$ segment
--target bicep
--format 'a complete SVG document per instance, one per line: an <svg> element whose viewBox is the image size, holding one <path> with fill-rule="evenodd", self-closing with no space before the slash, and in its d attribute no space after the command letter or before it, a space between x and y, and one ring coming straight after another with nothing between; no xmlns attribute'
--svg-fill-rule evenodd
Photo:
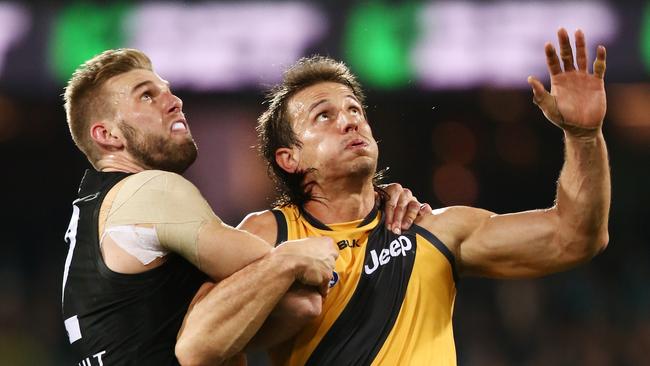
<svg viewBox="0 0 650 366"><path fill-rule="evenodd" d="M129 177L118 193L108 216L107 225L146 225L155 228L160 245L164 249L177 253L185 258L215 280L221 280L263 256L270 251L271 247L258 237L226 225L214 213L208 203L193 184L177 174L159 171L148 171Z"/></svg>
<svg viewBox="0 0 650 366"><path fill-rule="evenodd" d="M499 215L485 211L475 214L470 219L470 229L466 238L459 243L458 253L462 274L467 275L483 276L501 278L524 278L535 277L562 270L574 264L574 257L560 244L558 232L558 218L555 209L546 209Z"/></svg>
<svg viewBox="0 0 650 366"><path fill-rule="evenodd" d="M268 254L272 249L271 245L267 243L260 238L243 230L237 229L216 220L211 220L203 225L199 232L197 242L197 250L198 266L202 271L218 281L227 277Z"/></svg>

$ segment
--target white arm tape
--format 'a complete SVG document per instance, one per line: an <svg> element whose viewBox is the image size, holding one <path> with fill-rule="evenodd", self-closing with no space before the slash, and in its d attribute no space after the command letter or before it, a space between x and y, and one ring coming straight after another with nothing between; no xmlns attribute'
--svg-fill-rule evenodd
<svg viewBox="0 0 650 366"><path fill-rule="evenodd" d="M143 265L147 265L157 258L167 255L169 251L162 247L159 241L155 228L139 227L131 225L125 225L106 228L102 237L102 243L105 236L107 235L121 248L131 255L139 260Z"/></svg>

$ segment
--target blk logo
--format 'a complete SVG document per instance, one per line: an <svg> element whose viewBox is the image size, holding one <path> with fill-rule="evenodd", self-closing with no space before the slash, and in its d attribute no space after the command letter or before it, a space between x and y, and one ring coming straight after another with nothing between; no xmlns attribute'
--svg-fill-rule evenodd
<svg viewBox="0 0 650 366"><path fill-rule="evenodd" d="M353 239L351 243L350 242L349 240L345 239L338 242L337 243L339 250L342 250L348 247L352 248L356 247L360 247L356 239Z"/></svg>

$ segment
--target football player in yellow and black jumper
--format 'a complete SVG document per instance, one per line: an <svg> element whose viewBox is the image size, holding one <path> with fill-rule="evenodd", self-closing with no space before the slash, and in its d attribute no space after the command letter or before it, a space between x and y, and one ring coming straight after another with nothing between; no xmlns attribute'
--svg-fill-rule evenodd
<svg viewBox="0 0 650 366"><path fill-rule="evenodd" d="M378 147L367 119L362 89L347 67L331 59L317 56L300 60L285 73L283 82L271 91L266 112L260 117L258 127L260 146L281 193L281 198L275 209L249 215L239 226L273 243L312 236L329 236L340 249L329 291L323 300L321 314L293 337L276 345L271 352L273 363L279 365L456 365L452 320L458 277L529 278L564 270L587 261L606 247L608 240L607 226L610 202L610 177L606 147L601 129L606 107L604 86L605 48L599 45L592 73L588 71L584 34L576 31L576 65L566 29L559 29L560 58L550 42L544 47L552 85L550 94L536 78L528 78L536 103L548 119L563 131L566 151L564 163L557 185L556 201L551 208L501 215L473 207L447 207L418 217L410 229L382 224L387 218L377 209L385 200L373 182L377 169ZM321 301L318 291L309 295ZM279 332L268 336L282 339Z"/></svg>

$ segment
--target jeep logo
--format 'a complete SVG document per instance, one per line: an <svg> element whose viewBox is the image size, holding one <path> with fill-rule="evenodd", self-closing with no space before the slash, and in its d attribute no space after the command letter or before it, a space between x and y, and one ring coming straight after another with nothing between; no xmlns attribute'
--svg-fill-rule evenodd
<svg viewBox="0 0 650 366"><path fill-rule="evenodd" d="M378 256L377 252L374 249L370 251L372 266L365 264L364 269L365 273L369 275L373 273L378 268L389 263L392 258L400 256L406 256L407 252L413 248L412 244L409 238L405 236L400 236L391 242L388 248L382 249Z"/></svg>

